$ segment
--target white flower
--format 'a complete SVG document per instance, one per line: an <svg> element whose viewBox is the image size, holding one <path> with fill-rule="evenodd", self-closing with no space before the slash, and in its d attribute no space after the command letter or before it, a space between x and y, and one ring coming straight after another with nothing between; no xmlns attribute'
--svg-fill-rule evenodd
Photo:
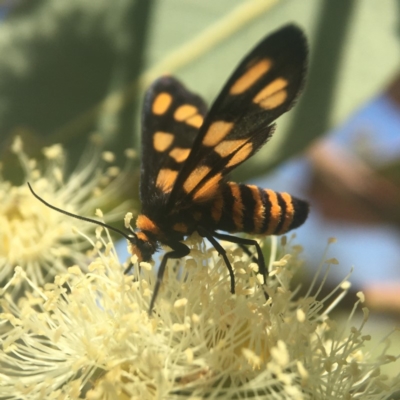
<svg viewBox="0 0 400 400"><path fill-rule="evenodd" d="M24 151L21 140L16 138L12 147L24 172L23 183L19 186L14 186L0 176L0 282L6 282L12 277L15 266L20 266L36 284L41 285L52 280L56 274L65 271L67 265L77 264L82 265L87 264L86 256L83 250L87 247L87 241L72 231L74 226L83 232L93 231L93 225L65 216L49 208L34 198L27 185L29 181L37 193L51 204L83 216L92 216L95 209L105 204L111 193L118 193L124 183L124 173L114 179L117 173L116 167L109 167L102 161L98 150L93 149L85 154L85 163L78 166L70 177L64 178L65 157L61 145L54 145L43 150L45 158L41 163L29 158ZM122 218L127 209L126 202L106 215L108 219ZM108 183L106 190L101 189ZM13 282L18 286L18 281Z"/></svg>
<svg viewBox="0 0 400 400"><path fill-rule="evenodd" d="M98 257L89 265L89 273L85 274L77 267L73 267L43 288L32 282L21 268L17 269L13 279L24 279L32 289L17 303L6 292L1 304L4 311L1 316L0 391L7 399L55 398L60 399L191 399L214 398L334 399L353 398L383 399L400 387L400 377L386 377L380 374L379 367L397 359L386 354L386 347L376 360L364 350L364 343L369 337L361 332L363 324L357 328L351 326L351 315L347 327L339 329L326 313L329 307L341 294L317 301L313 294L319 291L319 287L311 288L312 294L297 300L289 286L292 275L299 263L297 255L299 249L286 245L271 264L267 291L270 296L266 301L254 264L238 249L227 247L228 256L233 264L237 282L235 295L230 294L229 277L224 263L213 249L206 249L199 237L189 238L193 250L187 259L169 263L154 311L149 318L148 308L156 276L150 263L141 263L141 269L135 268L132 276L125 276L117 259L112 243L102 240L99 231L94 245Z"/></svg>

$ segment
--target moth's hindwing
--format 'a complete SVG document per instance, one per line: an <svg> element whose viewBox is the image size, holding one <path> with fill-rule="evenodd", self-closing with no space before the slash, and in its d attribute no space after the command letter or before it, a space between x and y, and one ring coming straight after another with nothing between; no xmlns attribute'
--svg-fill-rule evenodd
<svg viewBox="0 0 400 400"><path fill-rule="evenodd" d="M172 77L166 76L156 80L149 89L146 94L143 111L142 152L142 164L140 194L142 203L146 202L156 191L166 195L171 191L176 178L191 150L196 136L203 121L207 109L203 100L198 96L188 91L179 81Z"/></svg>

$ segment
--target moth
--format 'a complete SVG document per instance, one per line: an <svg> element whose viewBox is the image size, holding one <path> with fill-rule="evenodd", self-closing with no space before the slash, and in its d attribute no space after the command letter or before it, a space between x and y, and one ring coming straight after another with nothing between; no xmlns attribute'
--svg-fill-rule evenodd
<svg viewBox="0 0 400 400"><path fill-rule="evenodd" d="M224 261L229 272L231 293L235 293L235 278L233 269L220 240L236 243L242 247L254 246L260 273L266 283L267 271L261 247L256 240L232 235L237 232L261 235L280 235L300 226L307 219L309 208L308 203L284 193L229 181L229 173L256 153L271 137L275 128L273 121L292 107L304 84L307 61L307 43L302 31L294 25L288 25L266 37L244 57L232 74L208 111L202 98L186 89L184 85L171 76L164 76L158 79L150 86L145 95L142 119L142 139L140 193L142 209L136 221L136 230L124 235L129 241L132 254L136 255L139 261L150 261L160 244L166 245L171 249L164 254L157 273L157 279L149 307L150 313L154 306L168 260L182 258L190 253L189 247L183 242L185 237L197 232L211 243ZM81 217L92 222L99 222Z"/></svg>

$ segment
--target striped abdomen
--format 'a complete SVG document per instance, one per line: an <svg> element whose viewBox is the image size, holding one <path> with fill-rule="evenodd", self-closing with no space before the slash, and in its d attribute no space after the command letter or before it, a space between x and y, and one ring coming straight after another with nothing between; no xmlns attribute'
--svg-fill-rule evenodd
<svg viewBox="0 0 400 400"><path fill-rule="evenodd" d="M282 234L301 225L306 219L308 215L309 207L308 203L291 196L289 193L279 193L269 189L263 189L253 185L238 184L229 182L224 185L220 195L215 200L212 205L211 212L211 216L215 225L215 229L224 230L230 232L243 232L255 234L270 235L277 235Z"/></svg>

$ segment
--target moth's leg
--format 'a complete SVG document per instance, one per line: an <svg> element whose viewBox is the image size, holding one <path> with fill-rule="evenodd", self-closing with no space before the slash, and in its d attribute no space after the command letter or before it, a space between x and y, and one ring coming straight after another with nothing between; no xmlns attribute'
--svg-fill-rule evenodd
<svg viewBox="0 0 400 400"><path fill-rule="evenodd" d="M256 240L238 237L231 235L223 234L215 232L212 234L219 239L230 242L238 244L243 248L242 246L249 246L254 245L256 249L257 253L257 262L259 269L259 273L261 273L263 277L263 283L266 284L267 272L266 266L263 254L260 246ZM248 254L250 253L245 252Z"/></svg>
<svg viewBox="0 0 400 400"><path fill-rule="evenodd" d="M199 226L197 229L198 233L203 237L207 238L217 251L219 255L223 257L225 263L230 275L231 285L231 293L234 294L235 292L235 279L234 272L232 266L227 257L225 249L221 246L219 242L214 238L215 233L210 232L204 228Z"/></svg>
<svg viewBox="0 0 400 400"><path fill-rule="evenodd" d="M250 257L251 257L252 261L258 264L258 260L257 259L254 255L247 247L247 246L241 243L238 243L239 247Z"/></svg>
<svg viewBox="0 0 400 400"><path fill-rule="evenodd" d="M125 268L124 273L126 275L127 275L133 270L134 264L130 261L127 267ZM140 266L139 267L140 269Z"/></svg>
<svg viewBox="0 0 400 400"><path fill-rule="evenodd" d="M135 265L130 260L129 263L127 267L126 267L124 271L124 275L127 275L132 274L133 276L133 281L137 281L138 280L135 276L136 274L134 268ZM137 274L140 275L141 271L141 267L139 262L138 265Z"/></svg>
<svg viewBox="0 0 400 400"><path fill-rule="evenodd" d="M151 315L155 302L157 296L161 285L164 273L166 268L167 262L169 259L180 258L184 257L190 253L190 249L184 244L180 242L165 242L165 244L171 247L172 251L165 253L161 262L158 270L156 282L154 288L153 294L151 299L148 313Z"/></svg>

